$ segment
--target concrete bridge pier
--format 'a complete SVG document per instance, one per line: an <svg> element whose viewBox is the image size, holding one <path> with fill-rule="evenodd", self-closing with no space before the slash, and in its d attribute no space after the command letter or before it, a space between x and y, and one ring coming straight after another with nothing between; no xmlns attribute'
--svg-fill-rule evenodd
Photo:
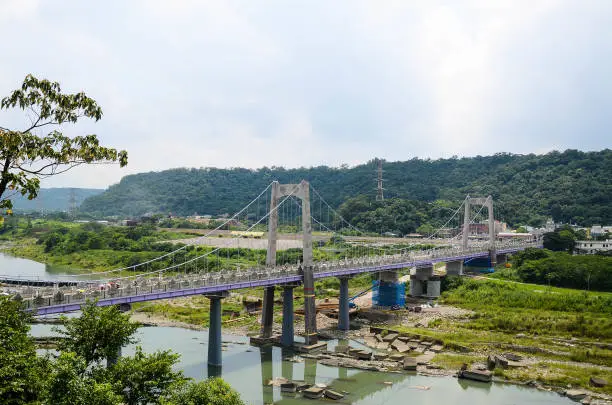
<svg viewBox="0 0 612 405"><path fill-rule="evenodd" d="M497 264L497 255L495 250L493 249L489 249L489 254L490 264L491 268L494 268Z"/></svg>
<svg viewBox="0 0 612 405"><path fill-rule="evenodd" d="M463 267L464 263L462 259L457 261L446 262L446 271L447 275L456 275L460 276L463 275Z"/></svg>
<svg viewBox="0 0 612 405"><path fill-rule="evenodd" d="M439 276L432 276L427 279L427 294L426 294L428 298L436 298L440 296L441 288L441 280Z"/></svg>
<svg viewBox="0 0 612 405"><path fill-rule="evenodd" d="M344 331L348 331L350 327L349 310L349 288L348 283L350 277L339 277L340 283L339 309L338 316L338 329Z"/></svg>
<svg viewBox="0 0 612 405"><path fill-rule="evenodd" d="M117 363L117 362L122 355L122 349L120 346L114 356L110 356L106 358L107 363L107 367L110 367ZM132 310L131 304L127 303L123 303L116 306L119 311L123 313L128 312Z"/></svg>
<svg viewBox="0 0 612 405"><path fill-rule="evenodd" d="M261 338L271 338L273 329L274 293L275 289L274 285L269 287L265 287L264 294L262 311L262 315L260 335Z"/></svg>
<svg viewBox="0 0 612 405"><path fill-rule="evenodd" d="M410 296L414 297L418 297L423 295L427 290L427 280L433 276L433 266L428 266L426 267L416 268L416 272L410 276Z"/></svg>
<svg viewBox="0 0 612 405"><path fill-rule="evenodd" d="M222 340L221 333L222 329L221 322L221 299L225 298L229 295L228 291L211 294L206 296L210 301L209 324L208 358L208 365L214 367L220 368L222 364Z"/></svg>
<svg viewBox="0 0 612 405"><path fill-rule="evenodd" d="M387 271L383 271L379 273L379 282L397 283L399 279L399 278L397 270L389 270Z"/></svg>
<svg viewBox="0 0 612 405"><path fill-rule="evenodd" d="M294 343L294 302L293 304L294 296L293 291L296 285L284 285L283 288L283 306L282 329L281 342L282 346L287 347L292 347Z"/></svg>

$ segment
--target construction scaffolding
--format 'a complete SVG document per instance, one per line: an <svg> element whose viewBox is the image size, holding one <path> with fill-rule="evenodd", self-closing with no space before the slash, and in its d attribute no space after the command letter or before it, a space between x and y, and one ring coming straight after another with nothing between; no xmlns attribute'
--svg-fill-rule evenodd
<svg viewBox="0 0 612 405"><path fill-rule="evenodd" d="M372 304L374 308L386 309L397 308L401 308L405 306L405 299L406 291L405 283L397 282L388 282L376 280L373 283Z"/></svg>

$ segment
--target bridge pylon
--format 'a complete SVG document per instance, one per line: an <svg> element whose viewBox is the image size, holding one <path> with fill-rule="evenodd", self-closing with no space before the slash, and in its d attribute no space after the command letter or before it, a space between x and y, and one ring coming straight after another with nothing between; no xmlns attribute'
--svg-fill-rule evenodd
<svg viewBox="0 0 612 405"><path fill-rule="evenodd" d="M491 267L495 267L497 260L495 238L495 225L493 203L493 197L490 195L485 198L481 197L477 198L473 198L468 195L465 200L465 208L463 229L462 242L462 248L467 251L468 247L470 228L470 223L471 206L484 206L487 208L488 216L488 228L489 250L489 255L491 263Z"/></svg>
<svg viewBox="0 0 612 405"><path fill-rule="evenodd" d="M276 266L276 260L278 223L278 207L279 199L286 196L294 196L302 200L303 257L301 267L303 277L305 324L305 344L310 345L318 342L316 322L312 240L312 228L310 208L310 184L304 180L297 184L281 184L277 181L272 182L271 193L270 213L268 221L268 245L266 259L266 266ZM268 338L272 336L273 310L273 302L274 286L265 288L262 312L262 318L261 337ZM292 305L292 289L284 289L284 306ZM283 345L289 345L290 341L288 333L283 333ZM288 328L288 322L283 322L284 328Z"/></svg>

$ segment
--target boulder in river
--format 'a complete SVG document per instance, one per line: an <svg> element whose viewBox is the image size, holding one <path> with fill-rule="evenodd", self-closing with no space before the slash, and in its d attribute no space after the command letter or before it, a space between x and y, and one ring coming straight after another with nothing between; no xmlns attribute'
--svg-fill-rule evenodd
<svg viewBox="0 0 612 405"><path fill-rule="evenodd" d="M344 396L344 395L338 392L328 389L324 391L324 396L331 399L336 400L342 399Z"/></svg>
<svg viewBox="0 0 612 405"><path fill-rule="evenodd" d="M491 371L485 370L463 370L458 373L459 378L463 378L477 381L486 382L492 382L492 375Z"/></svg>
<svg viewBox="0 0 612 405"><path fill-rule="evenodd" d="M603 387L607 385L607 381L604 379L596 377L590 377L590 384L595 387Z"/></svg>
<svg viewBox="0 0 612 405"><path fill-rule="evenodd" d="M585 391L573 389L565 391L565 395L569 398L573 400L580 400L584 399L587 395Z"/></svg>
<svg viewBox="0 0 612 405"><path fill-rule="evenodd" d="M324 388L312 387L309 388L302 391L303 396L310 399L318 399L322 397L324 392Z"/></svg>
<svg viewBox="0 0 612 405"><path fill-rule="evenodd" d="M403 362L403 369L407 371L416 371L417 369L417 362L416 358L409 356L405 356Z"/></svg>

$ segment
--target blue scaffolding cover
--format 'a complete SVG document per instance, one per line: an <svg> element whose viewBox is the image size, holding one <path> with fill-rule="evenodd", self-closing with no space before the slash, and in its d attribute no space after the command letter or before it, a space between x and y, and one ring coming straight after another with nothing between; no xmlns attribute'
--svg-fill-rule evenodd
<svg viewBox="0 0 612 405"><path fill-rule="evenodd" d="M383 282L376 280L373 283L372 305L378 307L405 307L405 283L393 282Z"/></svg>

